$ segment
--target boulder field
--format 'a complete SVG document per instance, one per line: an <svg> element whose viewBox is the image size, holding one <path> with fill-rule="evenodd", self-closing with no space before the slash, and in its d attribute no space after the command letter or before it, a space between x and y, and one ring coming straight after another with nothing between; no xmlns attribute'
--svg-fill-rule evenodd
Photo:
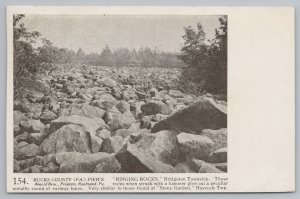
<svg viewBox="0 0 300 199"><path fill-rule="evenodd" d="M50 74L38 76L38 81L44 83L46 92L42 92L28 88L24 89L14 101L13 121L14 149L14 172L27 173L112 173L118 172L127 173L212 173L227 172L227 102L216 98L210 94L199 96L184 93L176 88L179 71L167 69L123 68L115 68L92 66L86 66L67 64L59 67Z"/></svg>

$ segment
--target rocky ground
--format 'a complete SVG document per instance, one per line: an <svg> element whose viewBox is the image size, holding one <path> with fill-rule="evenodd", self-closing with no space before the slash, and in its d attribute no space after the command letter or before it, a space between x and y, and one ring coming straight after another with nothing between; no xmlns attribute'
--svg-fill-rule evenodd
<svg viewBox="0 0 300 199"><path fill-rule="evenodd" d="M138 68L112 68L69 64L60 66L50 73L41 74L35 85L16 90L14 104L14 172L29 173L85 173L137 172L172 173L184 172L195 173L208 173L227 172L227 103L224 96L213 96L209 94L198 97L186 94L176 89L177 80L180 71L176 69Z"/></svg>

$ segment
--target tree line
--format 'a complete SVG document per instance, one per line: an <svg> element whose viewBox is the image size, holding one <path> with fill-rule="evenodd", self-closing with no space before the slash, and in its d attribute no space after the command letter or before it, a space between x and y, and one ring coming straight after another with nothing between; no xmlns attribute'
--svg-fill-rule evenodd
<svg viewBox="0 0 300 199"><path fill-rule="evenodd" d="M40 58L40 61L47 63L81 63L90 65L113 66L120 67L124 66L129 67L168 67L166 68L175 67L184 67L185 65L182 61L178 59L178 54L174 53L161 51L157 48L151 49L148 47L137 49L139 50L134 49L122 48L110 49L108 45L99 53L92 53L86 54L81 47L76 51L65 48L59 48L53 45L52 42L42 37L43 45L37 48L38 54Z"/></svg>
<svg viewBox="0 0 300 199"><path fill-rule="evenodd" d="M37 31L28 31L22 21L25 16L24 14L13 15L13 29L14 35L13 39L14 55L14 67L15 75L35 74L39 70L39 66L43 63L79 63L92 65L111 66L115 66L119 67L124 66L130 67L134 66L139 67L184 67L185 65L182 61L177 58L178 54L174 53L161 51L157 48L151 49L147 47L138 49L139 50L124 48L110 49L108 45L99 53L85 53L81 47L76 52L73 50L65 48L60 48L54 45L50 40L41 37L42 35ZM34 47L38 40L42 42L38 47Z"/></svg>

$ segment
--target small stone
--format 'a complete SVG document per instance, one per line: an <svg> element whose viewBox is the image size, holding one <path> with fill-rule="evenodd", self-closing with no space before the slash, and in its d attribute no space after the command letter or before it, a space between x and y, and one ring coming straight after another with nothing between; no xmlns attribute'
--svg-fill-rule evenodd
<svg viewBox="0 0 300 199"><path fill-rule="evenodd" d="M130 110L130 106L129 103L123 100L119 102L116 106L118 110L122 113L123 113Z"/></svg>
<svg viewBox="0 0 300 199"><path fill-rule="evenodd" d="M49 123L53 120L57 118L57 115L51 111L46 111L48 110L44 111L40 117L40 119L44 124L48 124Z"/></svg>

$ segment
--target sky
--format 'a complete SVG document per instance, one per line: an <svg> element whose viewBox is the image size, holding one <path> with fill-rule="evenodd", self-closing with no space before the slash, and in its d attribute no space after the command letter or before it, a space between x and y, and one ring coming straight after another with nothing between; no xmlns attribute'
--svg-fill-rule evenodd
<svg viewBox="0 0 300 199"><path fill-rule="evenodd" d="M184 27L191 26L196 27L197 22L201 23L206 33L206 38L211 39L214 37L215 29L219 27L219 23L218 19L220 16L211 15L183 16L148 16L144 15L140 16L126 15L123 16L119 15L108 16L100 15L90 15L86 16L74 15L26 15L23 22L28 30L36 30L40 32L42 36L50 40L56 46L63 48L68 48L77 51L80 47L87 53L100 53L103 48L107 45L112 49L123 47L131 49L138 49L142 47L158 48L167 52L179 52L183 44Z"/></svg>

